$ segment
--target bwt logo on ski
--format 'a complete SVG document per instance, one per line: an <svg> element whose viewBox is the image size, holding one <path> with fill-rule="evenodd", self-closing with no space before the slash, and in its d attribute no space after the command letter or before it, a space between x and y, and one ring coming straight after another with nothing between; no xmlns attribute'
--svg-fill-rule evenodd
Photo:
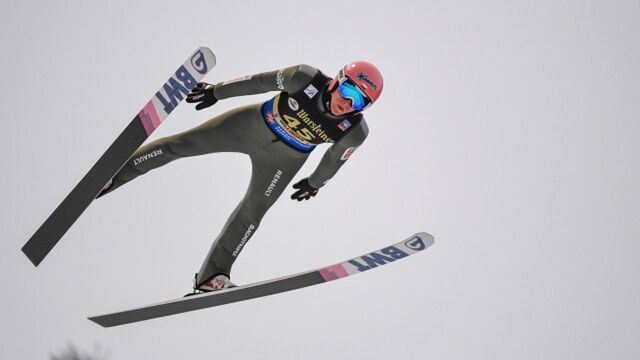
<svg viewBox="0 0 640 360"><path fill-rule="evenodd" d="M409 255L405 252L394 246L390 246L377 252L374 252L355 259L350 260L349 263L355 266L358 271L362 272L393 261L403 258Z"/></svg>
<svg viewBox="0 0 640 360"><path fill-rule="evenodd" d="M426 246L423 241L419 236L417 236L407 241L403 244L409 248L418 251L423 250L427 247Z"/></svg>
<svg viewBox="0 0 640 360"><path fill-rule="evenodd" d="M164 110L167 114L171 113L182 99L189 93L190 89L194 88L197 82L183 64L175 73L175 78L172 77L164 84L162 89L164 94L159 90L156 94L156 98L162 103Z"/></svg>
<svg viewBox="0 0 640 360"><path fill-rule="evenodd" d="M193 55L191 59L191 64L195 70L204 75L208 72L208 69L204 54L200 51L198 51Z"/></svg>

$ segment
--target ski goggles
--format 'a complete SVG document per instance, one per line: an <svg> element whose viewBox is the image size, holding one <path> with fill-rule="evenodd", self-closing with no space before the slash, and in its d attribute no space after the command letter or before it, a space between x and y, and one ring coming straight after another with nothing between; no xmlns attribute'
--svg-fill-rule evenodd
<svg viewBox="0 0 640 360"><path fill-rule="evenodd" d="M371 101L351 80L343 75L341 70L339 83L338 88L339 93L342 97L351 101L352 108L356 111L360 111L364 109L370 105Z"/></svg>

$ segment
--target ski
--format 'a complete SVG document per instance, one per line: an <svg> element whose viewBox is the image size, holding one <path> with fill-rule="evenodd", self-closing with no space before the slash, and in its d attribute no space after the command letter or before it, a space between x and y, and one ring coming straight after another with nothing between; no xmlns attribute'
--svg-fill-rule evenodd
<svg viewBox="0 0 640 360"><path fill-rule="evenodd" d="M38 266L57 243L95 198L104 186L121 168L138 148L196 85L216 64L216 58L212 51L205 47L200 47L179 67L147 103L88 172L26 243L21 249L34 265Z"/></svg>
<svg viewBox="0 0 640 360"><path fill-rule="evenodd" d="M104 327L111 327L193 311L276 294L319 284L357 274L390 263L426 249L434 243L434 239L432 235L422 232L417 233L405 240L379 250L330 266L289 276L222 290L190 296L119 312L89 317L90 320Z"/></svg>

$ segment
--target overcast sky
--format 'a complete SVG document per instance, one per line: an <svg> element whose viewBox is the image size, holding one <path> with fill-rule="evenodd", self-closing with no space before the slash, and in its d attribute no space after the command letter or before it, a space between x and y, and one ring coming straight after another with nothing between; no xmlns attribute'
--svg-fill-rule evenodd
<svg viewBox="0 0 640 360"><path fill-rule="evenodd" d="M2 124L0 194L0 284L0 359L47 359L71 349L109 359L325 359L329 357L356 359L640 359L640 168L638 135L640 131L640 2L634 1L474 1L403 2L283 1L152 1L133 4L129 1L25 1L0 1L0 120ZM251 164L244 154L216 154L177 161L131 182L91 206L37 269L19 250L178 65L200 45L214 50L219 63L204 81L216 82L302 63L310 64L333 76L348 61L363 59L376 63L385 76L385 89L379 102L365 113L371 136L313 201L299 203L289 200L290 189L270 211L234 266L233 281L244 284L321 267L389 245L422 230L435 235L436 244L424 252L365 274L285 294L109 329L100 328L85 317L179 297L187 292L206 252L248 185ZM273 93L225 100L200 113L183 103L153 135L154 139L188 129L235 106L267 100ZM312 173L325 147L316 150L294 181Z"/></svg>

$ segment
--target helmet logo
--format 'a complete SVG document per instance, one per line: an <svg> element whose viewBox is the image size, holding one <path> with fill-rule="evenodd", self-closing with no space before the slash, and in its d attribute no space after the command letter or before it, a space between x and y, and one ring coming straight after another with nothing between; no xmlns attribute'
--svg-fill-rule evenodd
<svg viewBox="0 0 640 360"><path fill-rule="evenodd" d="M377 90L377 86L369 79L367 75L361 72L360 71L357 75L357 78L360 80L365 82L371 86L372 88Z"/></svg>

